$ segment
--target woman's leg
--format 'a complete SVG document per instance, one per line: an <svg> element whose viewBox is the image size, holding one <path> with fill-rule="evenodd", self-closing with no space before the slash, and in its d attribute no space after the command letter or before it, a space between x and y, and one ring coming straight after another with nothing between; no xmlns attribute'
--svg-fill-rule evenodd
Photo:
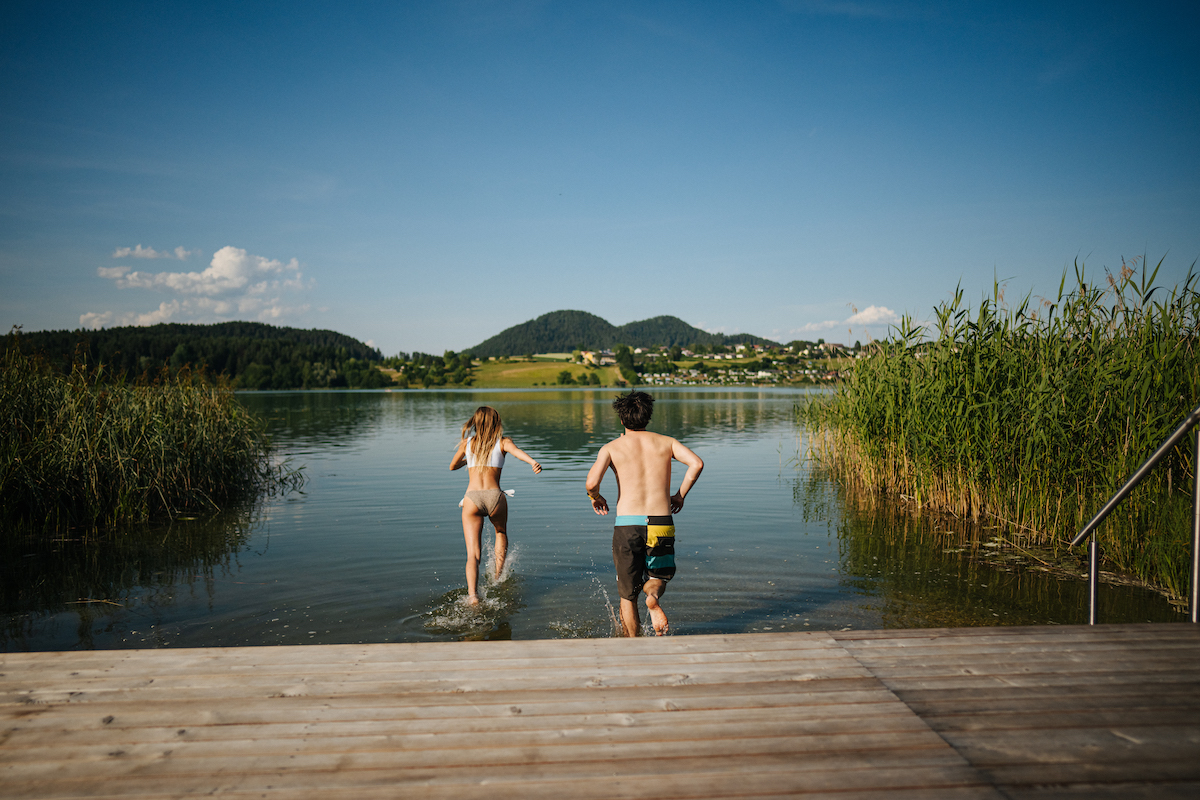
<svg viewBox="0 0 1200 800"><path fill-rule="evenodd" d="M472 605L478 604L477 586L478 582L478 570L481 554L481 540L484 517L471 499L465 498L463 503L462 514L462 520L466 549L466 576L468 592L468 602Z"/></svg>
<svg viewBox="0 0 1200 800"><path fill-rule="evenodd" d="M508 545L507 528L507 518L508 512L506 496L502 494L499 502L490 519L496 531L495 546L495 580L499 580L502 573L506 557Z"/></svg>

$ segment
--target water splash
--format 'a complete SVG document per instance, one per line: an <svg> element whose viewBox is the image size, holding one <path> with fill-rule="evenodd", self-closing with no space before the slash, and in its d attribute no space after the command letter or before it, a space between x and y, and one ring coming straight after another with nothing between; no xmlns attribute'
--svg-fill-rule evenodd
<svg viewBox="0 0 1200 800"><path fill-rule="evenodd" d="M484 558L480 568L477 605L469 605L466 587L461 587L443 594L425 616L424 629L433 633L457 635L464 639L486 639L511 638L511 626L508 618L523 607L520 576L514 572L519 560L520 548L510 544L501 573L497 580L495 573L494 534L483 542Z"/></svg>
<svg viewBox="0 0 1200 800"><path fill-rule="evenodd" d="M592 581L596 585L591 594L592 599L598 602L603 608L603 614L590 613L585 616L572 616L562 620L551 621L549 625L561 638L609 638L621 636L622 632L619 613L612 603L604 584L598 576L593 576Z"/></svg>
<svg viewBox="0 0 1200 800"><path fill-rule="evenodd" d="M489 524L487 529L493 531L493 535L483 543L483 556L481 564L480 587L481 593L485 591L489 585L497 586L502 584L514 575L516 566L519 562L520 546L512 544L512 539L510 538L503 568L499 577L495 577L495 565L494 530Z"/></svg>

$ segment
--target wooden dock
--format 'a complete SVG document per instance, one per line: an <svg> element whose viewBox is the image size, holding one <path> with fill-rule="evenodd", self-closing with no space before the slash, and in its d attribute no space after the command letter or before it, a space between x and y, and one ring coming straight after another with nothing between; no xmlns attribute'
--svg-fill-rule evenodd
<svg viewBox="0 0 1200 800"><path fill-rule="evenodd" d="M1200 628L1189 624L781 633L629 640L568 640L24 653L0 655L0 798L158 798L206 795L235 798L768 798L799 795L813 798L1200 797Z"/></svg>

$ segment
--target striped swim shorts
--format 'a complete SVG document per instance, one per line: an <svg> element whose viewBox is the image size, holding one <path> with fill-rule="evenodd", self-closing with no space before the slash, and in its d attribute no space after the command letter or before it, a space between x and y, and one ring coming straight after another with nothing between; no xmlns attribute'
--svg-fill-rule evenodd
<svg viewBox="0 0 1200 800"><path fill-rule="evenodd" d="M613 559L616 570L620 598L635 601L647 579L654 578L667 582L674 576L676 570L674 556L675 529L672 516L617 515L615 523L613 537Z"/></svg>

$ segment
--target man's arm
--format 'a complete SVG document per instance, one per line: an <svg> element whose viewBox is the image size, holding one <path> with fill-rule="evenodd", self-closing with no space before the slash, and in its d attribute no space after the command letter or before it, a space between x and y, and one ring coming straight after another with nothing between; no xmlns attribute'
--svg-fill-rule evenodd
<svg viewBox="0 0 1200 800"><path fill-rule="evenodd" d="M671 499L671 514L677 513L683 508L685 497L700 475L704 466L702 459L687 447L676 440L672 439L672 458L679 461L688 467L679 489Z"/></svg>
<svg viewBox="0 0 1200 800"><path fill-rule="evenodd" d="M607 469L611 466L611 457L607 445L600 450L596 461L589 471L586 481L586 491L595 513L602 515L608 515L608 505L606 500L598 491Z"/></svg>

